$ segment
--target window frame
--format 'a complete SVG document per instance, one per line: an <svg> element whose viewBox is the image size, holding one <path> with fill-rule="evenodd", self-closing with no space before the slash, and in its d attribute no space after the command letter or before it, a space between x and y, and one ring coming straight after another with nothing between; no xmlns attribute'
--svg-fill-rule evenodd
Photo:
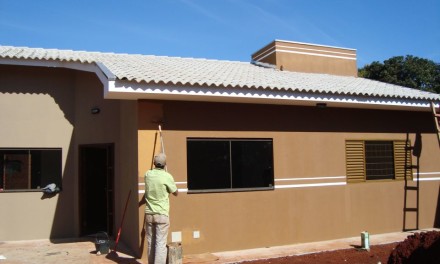
<svg viewBox="0 0 440 264"><path fill-rule="evenodd" d="M398 181L407 179L408 180L412 180L412 170L409 168L412 163L412 157L410 149L408 146L411 146L411 142L408 140L385 139L381 140L372 139L364 140L365 139L353 140L345 140L346 169L347 183L372 182L391 181ZM367 179L366 158L365 150L366 152L365 142L372 142L377 141L392 142L393 146L394 176L393 178L387 179Z"/></svg>
<svg viewBox="0 0 440 264"><path fill-rule="evenodd" d="M189 194L196 193L218 193L237 192L260 191L275 190L274 160L273 143L273 138L233 138L229 137L221 138L217 137L213 138L203 137L189 137L186 139L187 153L187 180L188 192ZM190 142L196 142L194 141L205 142L229 142L228 152L229 150L228 163L232 166L228 168L229 174L227 177L231 185L226 188L197 188L193 189L191 186L191 174L190 155L191 155L189 146ZM234 178L232 173L234 170L233 166L234 160L238 160L231 156L232 147L232 142L270 142L270 160L267 162L270 164L269 173L269 186L255 187L242 187L238 188L233 186ZM243 179L246 179L245 175Z"/></svg>
<svg viewBox="0 0 440 264"><path fill-rule="evenodd" d="M62 188L62 172L63 154L62 148L9 148L0 148L0 171L1 169L0 176L1 176L0 183L1 193L24 192L41 192L44 187L51 183L55 183L61 192ZM5 189L6 181L7 176L5 172L6 169L4 161L6 155L12 156L15 155L26 155L28 164L27 167L27 182L28 188ZM57 151L49 154L56 155L51 158L45 159L41 159L45 154L47 155L51 151ZM32 164L32 155L36 155L42 160L35 160L36 163ZM48 174L53 176L38 175L42 171L49 171ZM50 160L50 164L44 165L42 164ZM44 168L49 168L49 170L44 170ZM32 186L35 184L39 184L34 187ZM33 152L39 152L34 154ZM50 159L56 159L55 161ZM43 152L48 151L47 153Z"/></svg>

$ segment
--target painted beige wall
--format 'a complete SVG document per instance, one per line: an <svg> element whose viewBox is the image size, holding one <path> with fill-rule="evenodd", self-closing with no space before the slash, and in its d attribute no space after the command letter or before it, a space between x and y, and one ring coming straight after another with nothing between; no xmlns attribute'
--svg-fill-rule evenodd
<svg viewBox="0 0 440 264"><path fill-rule="evenodd" d="M0 193L0 227L0 239L5 240L14 240L72 236L76 233L74 231L73 196L73 190L68 187L74 185L72 168L71 164L73 160L71 151L72 137L74 130L74 100L73 83L75 76L72 72L63 70L51 75L49 70L45 69L34 71L30 68L20 69L13 67L0 66L1 77L0 90L0 118L1 128L0 147L41 147L62 148L63 164L63 193L50 199L42 199L42 192L36 192Z"/></svg>
<svg viewBox="0 0 440 264"><path fill-rule="evenodd" d="M76 237L79 233L78 145L85 144L113 143L115 147L115 233L119 227L129 190L133 190L131 201L125 220L125 226L137 226L138 220L136 195L137 188L137 103L133 101L113 100L104 100L102 86L97 77L91 73L55 68L4 66L0 67L0 118L1 128L0 147L59 147L63 149L63 191L50 199L42 199L42 192L0 192L0 225L7 228L0 228L0 240L11 240ZM138 245L137 239L131 239L138 234L138 229L125 229L120 240L135 249ZM91 107L99 107L102 111L97 115L91 115Z"/></svg>
<svg viewBox="0 0 440 264"><path fill-rule="evenodd" d="M268 191L192 194L182 193L177 197L171 197L171 232L181 232L183 248L186 254L264 247L355 236L366 230L373 234L401 231L403 227L403 181L383 181L331 186L313 186L345 181L345 139L405 139L408 131L413 143L416 131L422 133L422 143L421 172L435 172L436 178L440 176L440 152L432 128L429 113L417 113L339 109L319 109L303 107L196 103L192 102L164 102L161 110L156 104L154 110L164 121L162 128L168 159L168 171L173 174L177 182L186 182L186 137L202 137L273 138L275 178L276 190ZM437 180L421 183L420 200L420 228L433 227L435 216L438 210L439 184ZM149 131L140 131L138 135L148 142L154 142L155 125L151 125ZM139 142L139 149L146 149L145 153L152 153L153 146ZM146 115L148 104L140 105L139 116ZM193 238L193 231L199 231L201 238ZM185 190L186 184L178 183L178 187ZM152 160L150 155L141 160ZM141 172L146 168L140 164Z"/></svg>
<svg viewBox="0 0 440 264"><path fill-rule="evenodd" d="M314 73L322 73L346 76L357 76L356 50L350 49L304 43L277 40L272 42L253 54L252 56L252 60L268 63L275 65L277 69L292 71Z"/></svg>
<svg viewBox="0 0 440 264"><path fill-rule="evenodd" d="M310 73L323 73L335 75L348 76L352 76L357 77L357 65L355 60L347 60L335 58L319 57L312 56L299 54L286 54L277 54L277 68L289 71L294 71Z"/></svg>

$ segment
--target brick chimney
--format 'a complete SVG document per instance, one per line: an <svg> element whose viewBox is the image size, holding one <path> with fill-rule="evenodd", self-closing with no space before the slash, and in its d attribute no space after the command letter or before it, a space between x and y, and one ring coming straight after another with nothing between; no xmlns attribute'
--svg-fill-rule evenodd
<svg viewBox="0 0 440 264"><path fill-rule="evenodd" d="M355 49L327 46L305 43L280 40L275 40L253 54L252 55L252 60L256 62L266 63L274 65L280 70L301 72L314 73L321 73L346 76L357 76L356 51Z"/></svg>

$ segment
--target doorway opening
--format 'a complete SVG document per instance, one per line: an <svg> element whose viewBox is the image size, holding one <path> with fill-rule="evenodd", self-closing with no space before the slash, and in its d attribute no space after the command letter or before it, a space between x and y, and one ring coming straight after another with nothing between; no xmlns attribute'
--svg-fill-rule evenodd
<svg viewBox="0 0 440 264"><path fill-rule="evenodd" d="M114 144L96 144L92 145L79 145L79 168L80 222L80 232L81 236L85 236L95 234L102 231L106 232L111 237L113 233L114 221Z"/></svg>

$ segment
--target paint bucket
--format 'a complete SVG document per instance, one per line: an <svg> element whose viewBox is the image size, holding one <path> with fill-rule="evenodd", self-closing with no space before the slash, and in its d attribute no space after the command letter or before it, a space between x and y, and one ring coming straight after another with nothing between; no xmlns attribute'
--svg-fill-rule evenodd
<svg viewBox="0 0 440 264"><path fill-rule="evenodd" d="M168 263L171 264L182 264L183 262L183 258L182 247L181 243L177 242L172 242L174 243L170 243L167 245L168 249Z"/></svg>
<svg viewBox="0 0 440 264"><path fill-rule="evenodd" d="M369 243L369 233L366 231L362 232L361 233L361 245L362 249L364 249L368 251L370 250Z"/></svg>
<svg viewBox="0 0 440 264"><path fill-rule="evenodd" d="M105 232L98 232L96 235L95 245L97 253L99 252L101 254L108 254L109 252L110 245L109 244L109 238L107 233Z"/></svg>

